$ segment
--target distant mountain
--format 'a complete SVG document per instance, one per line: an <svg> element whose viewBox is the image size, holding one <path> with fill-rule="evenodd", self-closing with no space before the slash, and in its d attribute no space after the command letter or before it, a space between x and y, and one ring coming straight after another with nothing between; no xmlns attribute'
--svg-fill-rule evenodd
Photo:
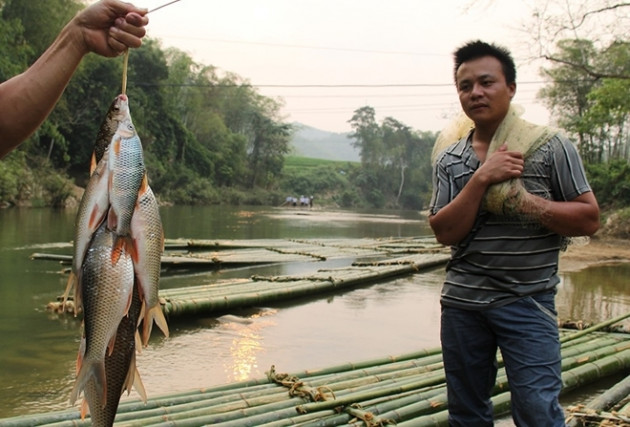
<svg viewBox="0 0 630 427"><path fill-rule="evenodd" d="M337 133L320 130L300 123L293 123L292 126L296 129L291 141L291 145L294 155L304 157L331 160L351 161L356 162L360 161L359 151L352 145L353 139L350 138L348 133Z"/></svg>

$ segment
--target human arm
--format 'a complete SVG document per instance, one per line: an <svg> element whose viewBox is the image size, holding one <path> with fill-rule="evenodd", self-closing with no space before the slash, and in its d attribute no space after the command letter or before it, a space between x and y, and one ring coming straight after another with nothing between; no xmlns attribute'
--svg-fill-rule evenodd
<svg viewBox="0 0 630 427"><path fill-rule="evenodd" d="M485 194L488 187L493 184L520 177L523 170L524 161L521 153L514 151L508 151L504 144L494 153L488 156L486 160L474 173L458 194L450 201L429 218L429 223L436 237L437 241L445 245L455 245L464 239L470 232L474 224Z"/></svg>
<svg viewBox="0 0 630 427"><path fill-rule="evenodd" d="M566 237L585 236L589 236L595 233L598 229L600 224L599 217L599 209L597 201L592 191L588 191L569 201L555 201L546 199L526 192L518 210L525 215L539 222L551 231Z"/></svg>
<svg viewBox="0 0 630 427"><path fill-rule="evenodd" d="M101 0L78 13L62 30L56 39L35 63L24 72L0 84L0 159L31 135L52 111L83 57L91 52L107 57L117 56L129 47L139 47L148 22L147 11L117 0Z"/></svg>

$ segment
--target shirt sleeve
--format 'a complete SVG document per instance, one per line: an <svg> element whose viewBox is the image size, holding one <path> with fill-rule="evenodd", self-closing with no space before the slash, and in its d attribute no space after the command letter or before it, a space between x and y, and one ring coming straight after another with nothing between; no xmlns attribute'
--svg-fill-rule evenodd
<svg viewBox="0 0 630 427"><path fill-rule="evenodd" d="M431 201L429 206L429 210L432 215L436 214L439 210L448 204L452 199L452 187L447 170L442 161L444 157L437 161L433 168L432 180L433 190Z"/></svg>
<svg viewBox="0 0 630 427"><path fill-rule="evenodd" d="M560 136L555 136L553 143L553 173L551 179L551 184L553 189L554 199L561 201L569 201L574 199L584 193L592 191L587 179L581 158L574 144L569 140Z"/></svg>

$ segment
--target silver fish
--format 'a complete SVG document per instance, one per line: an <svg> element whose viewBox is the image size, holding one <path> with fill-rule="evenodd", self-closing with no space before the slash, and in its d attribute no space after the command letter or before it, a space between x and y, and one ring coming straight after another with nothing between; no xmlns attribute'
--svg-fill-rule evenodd
<svg viewBox="0 0 630 427"><path fill-rule="evenodd" d="M134 280L133 262L130 255L121 247L114 247L115 234L107 229L104 221L94 235L87 252L81 270L81 285L84 314L85 352L78 362L78 375L70 396L70 401L72 405L90 380L94 381L97 397L96 401L104 407L107 401L107 385L105 365L106 354L112 353L118 327L123 317L127 315L131 303ZM121 253L112 256L116 250ZM114 258L118 261L112 264Z"/></svg>

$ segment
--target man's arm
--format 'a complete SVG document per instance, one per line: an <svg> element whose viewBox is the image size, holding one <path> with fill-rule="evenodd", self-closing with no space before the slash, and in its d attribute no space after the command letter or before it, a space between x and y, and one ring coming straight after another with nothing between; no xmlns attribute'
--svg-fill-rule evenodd
<svg viewBox="0 0 630 427"><path fill-rule="evenodd" d="M593 235L598 229L600 224L599 215L599 207L596 199L593 193L591 191L581 194L581 195L570 201L551 201L527 192L520 206L519 211L527 216L540 222L543 226L556 233L566 237L585 236Z"/></svg>
<svg viewBox="0 0 630 427"><path fill-rule="evenodd" d="M145 9L139 9L130 4L114 0L102 0L81 11L65 26L52 44L33 65L23 73L0 84L0 159L31 135L50 113L56 104L83 57L90 52L109 57L117 56L129 47L139 47L146 31L144 27L148 22Z"/></svg>
<svg viewBox="0 0 630 427"><path fill-rule="evenodd" d="M454 199L435 214L429 217L429 223L436 237L437 241L445 245L455 245L464 239L472 229L487 188L493 184L520 177L523 171L524 161L521 153L514 151L507 151L507 146L503 145L494 153L488 156L486 160L475 172L461 191Z"/></svg>

